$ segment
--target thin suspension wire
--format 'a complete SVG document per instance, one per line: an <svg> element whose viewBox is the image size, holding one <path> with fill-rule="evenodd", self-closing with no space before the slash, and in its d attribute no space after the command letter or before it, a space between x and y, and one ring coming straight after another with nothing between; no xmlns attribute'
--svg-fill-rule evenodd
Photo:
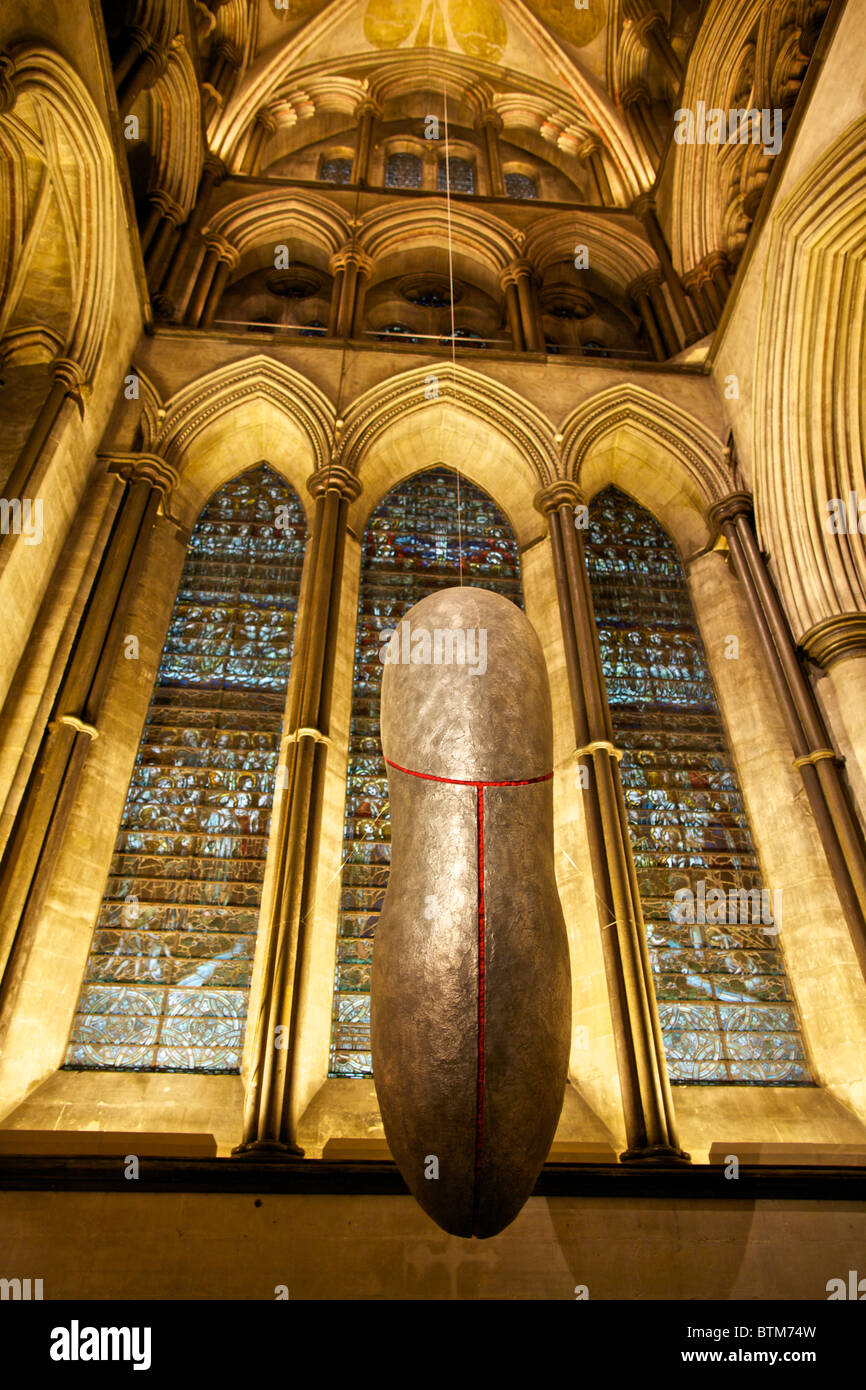
<svg viewBox="0 0 866 1390"><path fill-rule="evenodd" d="M447 222L448 242L449 285L451 332L452 377L452 394L456 404L457 399L456 384L456 341L455 320L452 223L451 206L450 159L448 124L447 83L443 82L445 141ZM462 514L461 481L459 461L455 461L455 469L457 480L457 506L459 586L463 586L463 572L464 566L462 536Z"/></svg>

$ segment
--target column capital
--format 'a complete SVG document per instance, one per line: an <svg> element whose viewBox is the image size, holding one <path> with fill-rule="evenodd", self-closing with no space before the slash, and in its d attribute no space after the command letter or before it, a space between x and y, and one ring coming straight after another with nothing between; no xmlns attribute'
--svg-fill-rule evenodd
<svg viewBox="0 0 866 1390"><path fill-rule="evenodd" d="M714 251L705 256L703 260L682 275L682 281L685 288L690 291L694 288L700 288L704 283L713 279L715 273L720 269L727 274L728 262L726 255L720 251Z"/></svg>
<svg viewBox="0 0 866 1390"><path fill-rule="evenodd" d="M627 285L627 293L633 297L640 294L647 294L651 288L662 284L663 278L661 267L654 267L644 272Z"/></svg>
<svg viewBox="0 0 866 1390"><path fill-rule="evenodd" d="M600 136L595 132L590 132L579 146L577 152L578 157L582 160L590 158L594 154L601 153L604 148L604 143Z"/></svg>
<svg viewBox="0 0 866 1390"><path fill-rule="evenodd" d="M530 277L534 274L534 268L531 262L525 257L518 257L513 261L500 273L499 280L500 288L504 289L510 284L516 284L519 279Z"/></svg>
<svg viewBox="0 0 866 1390"><path fill-rule="evenodd" d="M336 463L330 463L315 471L306 481L307 489L314 498L324 497L327 492L337 491L340 497L352 502L361 494L362 486L356 475L344 466Z"/></svg>
<svg viewBox="0 0 866 1390"><path fill-rule="evenodd" d="M269 134L274 132L277 128L277 117L272 107L264 106L257 111L254 121L254 126Z"/></svg>
<svg viewBox="0 0 866 1390"><path fill-rule="evenodd" d="M643 192L633 202L631 206L631 210L641 221L645 221L649 216L655 216L656 206L654 195L649 192Z"/></svg>
<svg viewBox="0 0 866 1390"><path fill-rule="evenodd" d="M6 51L0 51L0 115L7 113L14 107L17 95L14 82L15 64L11 56Z"/></svg>
<svg viewBox="0 0 866 1390"><path fill-rule="evenodd" d="M130 484L145 482L165 496L179 483L179 475L176 469L161 456L156 454L115 452L97 454L98 459L105 464L107 471L118 475Z"/></svg>
<svg viewBox="0 0 866 1390"><path fill-rule="evenodd" d="M475 118L474 123L474 128L479 131L488 126L500 134L505 124L499 112L495 108L487 107L480 112Z"/></svg>
<svg viewBox="0 0 866 1390"><path fill-rule="evenodd" d="M161 189L154 189L148 195L150 203L158 209L163 216L179 227L185 219L185 215L183 210L173 197Z"/></svg>
<svg viewBox="0 0 866 1390"><path fill-rule="evenodd" d="M373 268L374 261L355 241L344 246L331 257L329 268L331 274L335 274L339 270L343 270L350 264L354 264L361 273L370 274Z"/></svg>
<svg viewBox="0 0 866 1390"><path fill-rule="evenodd" d="M620 92L620 102L625 108L643 103L650 103L650 93L645 84L641 82L633 81Z"/></svg>
<svg viewBox="0 0 866 1390"><path fill-rule="evenodd" d="M90 382L82 366L75 360L64 357L58 357L52 365L54 380L64 386L68 394L82 404L83 398L90 390Z"/></svg>
<svg viewBox="0 0 866 1390"><path fill-rule="evenodd" d="M208 175L213 181L216 187L228 176L228 170L222 159L216 154L209 152L204 159L202 169L203 174Z"/></svg>
<svg viewBox="0 0 866 1390"><path fill-rule="evenodd" d="M568 479L557 479L542 489L535 495L533 503L536 510L545 515L564 506L574 507L585 504L584 494L576 483Z"/></svg>
<svg viewBox="0 0 866 1390"><path fill-rule="evenodd" d="M222 59L232 67L236 69L240 67L242 62L242 52L236 44L223 35L213 45L211 51L211 59L218 58Z"/></svg>
<svg viewBox="0 0 866 1390"><path fill-rule="evenodd" d="M155 84L166 72L169 57L168 50L154 42L143 55L142 62L152 70L152 76L145 84L146 89Z"/></svg>
<svg viewBox="0 0 866 1390"><path fill-rule="evenodd" d="M744 491L738 491L728 495L708 508L707 519L712 531L716 533L722 529L724 525L741 517L751 520L754 511L752 495Z"/></svg>
<svg viewBox="0 0 866 1390"><path fill-rule="evenodd" d="M355 116L359 121L365 114L375 119L381 118L382 113L382 108L376 100L369 95L363 97L358 103L355 109Z"/></svg>
<svg viewBox="0 0 866 1390"><path fill-rule="evenodd" d="M866 613L856 612L836 615L823 621L809 629L800 639L799 647L811 661L826 671L845 658L866 658Z"/></svg>
<svg viewBox="0 0 866 1390"><path fill-rule="evenodd" d="M240 259L240 253L228 240L219 233L209 231L204 238L207 249L214 252L217 256L219 261L231 268L237 265Z"/></svg>

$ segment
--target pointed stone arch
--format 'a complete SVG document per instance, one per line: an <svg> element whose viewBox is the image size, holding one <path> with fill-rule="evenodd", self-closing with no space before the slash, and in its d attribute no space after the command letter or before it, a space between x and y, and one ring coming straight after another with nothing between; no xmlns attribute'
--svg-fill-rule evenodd
<svg viewBox="0 0 866 1390"><path fill-rule="evenodd" d="M28 96L37 120L48 122L42 132L32 131L37 142L55 146L54 131L75 164L76 186L58 195L72 263L71 300L68 331L58 354L75 363L83 382L91 382L101 357L109 325L116 271L117 205L114 159L109 138L98 112L80 78L59 53L36 45L24 45L11 49L4 76L15 103ZM15 246L16 225L10 212L3 215L0 225L0 246L12 247L0 255L0 264L6 264L6 293L15 274L14 266L25 246ZM14 127L16 111L7 104L8 115L0 114L0 126ZM19 218L17 233L20 239L25 227Z"/></svg>
<svg viewBox="0 0 866 1390"><path fill-rule="evenodd" d="M217 370L186 385L167 402L162 427L153 440L153 449L178 469L180 480L169 501L172 515L187 526L216 487L246 467L252 467L263 458L291 483L306 506L310 503L303 480L329 459L334 428L334 409L320 390L296 371L262 354Z"/></svg>
<svg viewBox="0 0 866 1390"><path fill-rule="evenodd" d="M847 511L848 494L866 497L866 441L862 432L866 405L862 375L863 327L866 311L866 118L860 117L804 173L774 215L770 226L761 312L757 332L754 411L756 513L797 636L835 614L866 611L866 547L858 530L835 534L829 528L828 501L841 498Z"/></svg>
<svg viewBox="0 0 866 1390"><path fill-rule="evenodd" d="M634 383L611 387L587 399L573 412L563 426L562 458L565 475L576 482L588 498L611 482L633 496L662 522L686 556L707 544L709 536L705 518L707 507L732 489L724 445L709 428L677 406Z"/></svg>
<svg viewBox="0 0 866 1390"><path fill-rule="evenodd" d="M368 391L353 404L340 435L337 461L360 477L365 490L350 511L350 526L360 535L371 511L391 488L412 474L439 463L454 468L485 490L505 513L522 547L544 535L544 523L532 505L536 492L556 477L556 455L551 424L534 406L508 388L460 365L443 364L435 374L429 367L415 368Z"/></svg>

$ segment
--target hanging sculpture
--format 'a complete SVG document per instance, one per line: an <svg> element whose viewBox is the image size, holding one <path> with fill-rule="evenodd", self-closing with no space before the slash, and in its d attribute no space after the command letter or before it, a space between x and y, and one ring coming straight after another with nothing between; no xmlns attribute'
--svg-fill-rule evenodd
<svg viewBox="0 0 866 1390"><path fill-rule="evenodd" d="M502 596L477 588L454 588L429 596L413 607L383 649L381 734L389 781L392 851L390 880L376 934L371 991L373 1073L388 1144L412 1194L435 1221L452 1235L490 1237L510 1223L527 1200L548 1153L564 1098L570 1037L570 975L566 934L553 866L552 717L544 659L537 636L522 611Z"/></svg>

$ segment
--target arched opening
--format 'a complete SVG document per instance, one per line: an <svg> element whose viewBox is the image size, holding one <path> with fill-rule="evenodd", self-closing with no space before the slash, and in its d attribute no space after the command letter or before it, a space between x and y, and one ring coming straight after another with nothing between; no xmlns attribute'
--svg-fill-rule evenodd
<svg viewBox="0 0 866 1390"><path fill-rule="evenodd" d="M484 491L449 468L436 467L414 475L390 491L369 519L364 538L356 636L342 872L329 1074L336 1077L371 1076L369 1029L370 971L375 928L387 884L390 855L387 778L379 741L379 705L384 637L416 602L434 592L463 583L491 589L524 606L517 543L502 511Z"/></svg>
<svg viewBox="0 0 866 1390"><path fill-rule="evenodd" d="M738 781L682 567L672 541L647 510L614 486L596 495L589 510L586 553L615 741L624 752L621 773L670 1076L674 1084L811 1085L796 1008L778 941L781 913L777 897L764 887Z"/></svg>
<svg viewBox="0 0 866 1390"><path fill-rule="evenodd" d="M267 464L261 464L224 484L202 510L192 535L130 784L80 995L65 1064L66 1068L216 1073L239 1071L240 1063L306 531L304 513L296 494Z"/></svg>

